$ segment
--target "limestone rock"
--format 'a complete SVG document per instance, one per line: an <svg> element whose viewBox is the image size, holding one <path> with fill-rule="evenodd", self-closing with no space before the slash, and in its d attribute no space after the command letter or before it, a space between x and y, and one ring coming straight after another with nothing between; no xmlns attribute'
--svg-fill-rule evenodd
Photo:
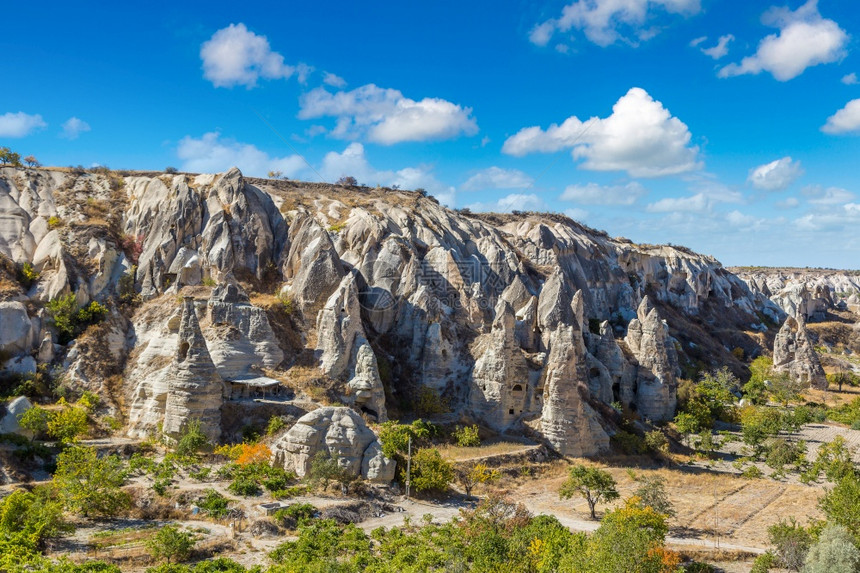
<svg viewBox="0 0 860 573"><path fill-rule="evenodd" d="M284 360L284 354L279 346L264 309L254 306L250 303L246 294L236 284L222 284L213 289L208 305L210 324L206 329L206 341L212 359L220 375L224 378L243 376L262 367L273 369L279 366Z"/></svg>
<svg viewBox="0 0 860 573"><path fill-rule="evenodd" d="M282 264L282 270L286 279L291 282L289 290L290 294L303 311L314 310L327 301L346 273L336 250L327 231L308 213L300 212L293 221L289 230L289 241L290 247Z"/></svg>
<svg viewBox="0 0 860 573"><path fill-rule="evenodd" d="M379 373L375 354L367 341L363 337L358 337L355 342L356 347L353 352L355 363L353 367L354 375L347 385L354 404L358 408L364 410L369 414L375 416L378 422L388 421L385 403L385 391Z"/></svg>
<svg viewBox="0 0 860 573"><path fill-rule="evenodd" d="M609 448L609 436L600 424L597 413L587 402L589 394L585 379L585 350L580 331L572 326L560 326L550 336L550 352L547 360L543 382L543 405L540 423L540 432L559 453L568 456L581 456L594 455Z"/></svg>
<svg viewBox="0 0 860 573"><path fill-rule="evenodd" d="M174 440L180 436L190 420L195 419L200 421L202 430L212 442L216 442L220 436L221 408L224 391L224 384L213 363L202 334L194 308L193 298L186 297L183 302L182 322L180 326L176 354L167 375L168 385L163 426L163 433Z"/></svg>
<svg viewBox="0 0 860 573"><path fill-rule="evenodd" d="M671 419L674 415L677 399L676 395L677 387L676 373L679 368L677 354L667 326L660 318L657 310L646 296L642 301L637 311L638 318L631 321L625 341L638 363L636 401L637 412L651 420L662 421Z"/></svg>
<svg viewBox="0 0 860 573"><path fill-rule="evenodd" d="M389 483L394 477L395 463L383 456L376 436L354 410L344 407L323 407L302 416L296 423L273 447L274 463L296 473L300 477L305 476L310 469L312 461L318 452L323 452L336 459L342 467L355 475L374 482Z"/></svg>
<svg viewBox="0 0 860 573"><path fill-rule="evenodd" d="M0 434L17 434L32 438L32 433L26 430L22 429L19 423L20 418L25 412L33 407L28 398L24 396L20 396L8 402L5 407L5 412L0 419Z"/></svg>
<svg viewBox="0 0 860 573"><path fill-rule="evenodd" d="M479 347L480 353L476 360L470 386L469 412L485 424L497 430L506 430L527 412L530 393L528 371L524 356L516 341L514 311L506 300L500 299L496 307L496 316L491 333L485 336L486 340Z"/></svg>
<svg viewBox="0 0 860 573"><path fill-rule="evenodd" d="M811 385L820 389L826 388L827 383L825 374L803 321L788 317L775 338L773 355L774 371L779 372L787 372L794 379Z"/></svg>
<svg viewBox="0 0 860 573"><path fill-rule="evenodd" d="M12 354L28 352L32 349L34 342L32 324L24 304L16 301L0 302L0 323L2 327L0 331L0 351Z"/></svg>
<svg viewBox="0 0 860 573"><path fill-rule="evenodd" d="M319 314L317 321L318 338L317 349L320 356L320 368L329 378L337 379L346 374L357 335L364 337L356 282L354 274L349 274L344 277Z"/></svg>

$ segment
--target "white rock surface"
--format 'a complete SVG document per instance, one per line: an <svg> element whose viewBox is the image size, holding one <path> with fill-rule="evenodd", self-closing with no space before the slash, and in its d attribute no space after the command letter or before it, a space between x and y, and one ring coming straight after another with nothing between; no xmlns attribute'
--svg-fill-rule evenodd
<svg viewBox="0 0 860 573"><path fill-rule="evenodd" d="M273 447L274 463L294 472L302 478L309 471L314 457L321 451L337 459L340 465L355 475L372 482L387 483L393 479L396 464L383 456L376 436L354 410L344 407L323 407L304 415Z"/></svg>

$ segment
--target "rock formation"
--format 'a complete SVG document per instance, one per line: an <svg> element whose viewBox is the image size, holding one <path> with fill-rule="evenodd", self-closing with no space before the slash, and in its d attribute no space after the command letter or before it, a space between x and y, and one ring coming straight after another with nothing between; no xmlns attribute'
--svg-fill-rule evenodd
<svg viewBox="0 0 860 573"><path fill-rule="evenodd" d="M383 455L376 436L354 410L344 407L324 407L313 411L300 418L297 422L273 447L274 463L296 473L300 477L306 475L315 456L321 452L337 460L341 466L353 474L369 481L379 483L389 483L394 477L396 464Z"/></svg>
<svg viewBox="0 0 860 573"><path fill-rule="evenodd" d="M124 404L129 436L147 436L162 423L175 435L182 417L204 415L214 436L217 381L259 380L268 369L306 404L288 413L293 417L314 405L304 392L308 379L364 413L384 420L393 403L408 410L418 393L429 389L450 407L449 418L477 422L512 433L535 427L563 452L598 451L613 428L602 404L619 400L652 419L669 419L674 407L675 370L691 348L708 346L714 366L734 361L719 332L731 332L754 350L759 342L745 333L767 319L782 320L782 309L710 258L680 247L635 245L554 214L473 214L448 210L432 198L413 192L246 178L235 168L221 174L80 173L0 167L0 254L14 264L31 263L41 274L31 287L15 286L0 294L0 344L8 368L34 369L37 361L68 366L76 384L107 393L111 386L78 368L87 355L77 345L59 346L43 308L47 300L73 292L81 305L95 299L112 305L122 276L126 296L139 293L144 300L126 321L110 322L110 345L123 381L115 402ZM189 294L209 300L189 334L192 311L176 312L176 298ZM291 312L269 313L249 302L276 293L292 301ZM200 351L191 368L175 356L186 338ZM672 321L672 332L685 334L679 357L661 317ZM92 220L84 205L103 207L105 220ZM193 396L182 385L196 385L206 390ZM645 292L663 314L645 302Z"/></svg>
<svg viewBox="0 0 860 573"><path fill-rule="evenodd" d="M525 358L516 340L514 311L507 301L500 299L496 307L492 330L479 345L470 387L470 396L468 412L496 430L506 430L529 409L529 402L535 390L529 386L529 374Z"/></svg>
<svg viewBox="0 0 860 573"><path fill-rule="evenodd" d="M540 426L541 433L560 454L570 456L581 456L592 455L608 448L610 438L599 422L599 416L588 403L589 391L585 383L586 371L585 348L582 339L582 334L576 326L562 325L552 332L549 338L550 350L542 383L543 389L543 404Z"/></svg>
<svg viewBox="0 0 860 573"><path fill-rule="evenodd" d="M164 411L163 434L172 439L178 439L191 420L200 420L201 430L211 441L216 443L221 433L221 407L225 390L223 381L217 372L208 350L199 325L192 297L187 297L183 300L181 321L178 336L178 344L174 358L167 375L167 393Z"/></svg>
<svg viewBox="0 0 860 573"><path fill-rule="evenodd" d="M677 386L676 373L679 369L677 354L667 326L661 319L657 310L645 296L637 309L637 318L632 320L628 326L628 333L624 340L638 363L636 386L636 411L650 420L663 421L671 419L674 415L677 400L676 395Z"/></svg>
<svg viewBox="0 0 860 573"><path fill-rule="evenodd" d="M773 359L773 367L775 372L786 372L795 380L809 384L813 387L821 389L826 388L827 384L825 374L802 318L798 320L788 317L774 340Z"/></svg>
<svg viewBox="0 0 860 573"><path fill-rule="evenodd" d="M20 419L26 411L33 407L28 398L24 396L20 396L9 401L5 406L5 412L0 417L0 434L18 434L27 437L32 437L32 433L20 427Z"/></svg>

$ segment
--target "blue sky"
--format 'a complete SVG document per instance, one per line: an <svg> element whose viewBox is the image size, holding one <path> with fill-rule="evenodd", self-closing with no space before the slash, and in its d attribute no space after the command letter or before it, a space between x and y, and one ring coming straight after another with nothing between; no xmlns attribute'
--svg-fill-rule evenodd
<svg viewBox="0 0 860 573"><path fill-rule="evenodd" d="M601 0L469 2L440 1L427 5L398 2L285 2L278 6L256 2L150 3L107 10L97 3L45 3L32 15L4 28L0 48L12 58L0 96L0 143L49 165L105 164L113 168L217 171L236 165L251 176L278 170L291 178L332 181L349 174L363 183L423 187L451 206L490 210L548 210L564 212L589 225L638 242L684 244L729 264L860 267L860 187L857 162L860 157L860 4L830 0L751 2L736 0Z"/></svg>

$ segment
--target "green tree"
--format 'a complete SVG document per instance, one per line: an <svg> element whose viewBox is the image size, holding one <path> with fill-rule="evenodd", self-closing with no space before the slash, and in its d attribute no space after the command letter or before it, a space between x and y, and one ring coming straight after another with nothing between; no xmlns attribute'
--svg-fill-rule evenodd
<svg viewBox="0 0 860 573"><path fill-rule="evenodd" d="M856 541L844 527L830 524L822 531L817 542L811 546L806 556L803 567L803 573L824 573L853 572L860 571L860 549L855 545Z"/></svg>
<svg viewBox="0 0 860 573"><path fill-rule="evenodd" d="M94 448L79 446L70 446L57 456L57 467L53 481L55 488L68 509L86 516L94 514L106 516L114 516L130 506L130 497L120 489L126 478L126 471L120 459L114 455L99 458Z"/></svg>
<svg viewBox="0 0 860 573"><path fill-rule="evenodd" d="M337 457L332 456L328 451L318 451L311 462L311 466L305 478L308 483L313 487L317 487L321 486L323 490L327 489L330 481L338 481L341 476L346 470L342 468Z"/></svg>
<svg viewBox="0 0 860 573"><path fill-rule="evenodd" d="M817 481L823 472L828 481L835 483L839 482L845 476L854 474L856 472L853 460L854 449L848 446L843 436L836 436L832 441L819 446L815 462L809 468L801 477L804 482Z"/></svg>
<svg viewBox="0 0 860 573"><path fill-rule="evenodd" d="M30 167L40 167L41 165L37 159L32 155L30 155L23 158L24 162Z"/></svg>
<svg viewBox="0 0 860 573"><path fill-rule="evenodd" d="M38 488L33 492L17 489L0 502L0 537L10 541L17 541L39 549L47 539L59 536L74 529L63 519L63 511L62 504L51 497L47 488Z"/></svg>
<svg viewBox="0 0 860 573"><path fill-rule="evenodd" d="M153 558L158 559L165 559L168 564L172 561L183 561L187 559L196 542L193 535L189 532L180 530L176 525L168 525L160 528L154 536L147 540L147 546Z"/></svg>
<svg viewBox="0 0 860 573"><path fill-rule="evenodd" d="M698 396L705 404L709 410L710 418L729 421L729 412L736 400L734 393L738 388L740 382L728 368L724 366L720 369L709 372L703 374L696 388Z"/></svg>
<svg viewBox="0 0 860 573"><path fill-rule="evenodd" d="M778 434L782 428L783 418L779 409L762 406L749 406L742 409L740 413L742 432L742 436L744 443L753 448L756 458L761 454L765 440Z"/></svg>
<svg viewBox="0 0 860 573"><path fill-rule="evenodd" d="M82 408L70 405L61 399L61 409L53 413L47 424L47 430L48 436L65 444L69 444L74 443L89 430L87 412Z"/></svg>
<svg viewBox="0 0 860 573"><path fill-rule="evenodd" d="M598 468L577 464L569 468L569 475L559 490L560 499L569 499L576 496L582 497L587 501L592 519L596 519L595 507L599 503L612 501L619 498L619 494L616 488L617 484L611 474Z"/></svg>
<svg viewBox="0 0 860 573"><path fill-rule="evenodd" d="M21 428L33 434L33 439L39 439L47 436L48 430L48 425L54 413L38 406L34 406L19 416L19 424Z"/></svg>
<svg viewBox="0 0 860 573"><path fill-rule="evenodd" d="M770 542L774 547L774 553L781 565L786 568L793 571L800 571L813 540L813 535L805 528L797 523L792 517L788 520L781 520L767 529Z"/></svg>
<svg viewBox="0 0 860 573"><path fill-rule="evenodd" d="M13 151L8 147L0 147L0 164L4 165L21 166L20 154Z"/></svg>
<svg viewBox="0 0 860 573"><path fill-rule="evenodd" d="M860 538L860 478L854 473L850 473L841 478L838 483L821 498L819 505L829 522L845 527L856 538Z"/></svg>
<svg viewBox="0 0 860 573"><path fill-rule="evenodd" d="M672 504L666 491L666 479L659 475L653 475L649 476L638 476L635 478L639 485L634 495L639 499L639 502L642 507L650 507L665 517L674 517L676 513Z"/></svg>
<svg viewBox="0 0 860 573"><path fill-rule="evenodd" d="M416 492L431 491L444 492L454 478L454 470L452 465L443 459L437 448L421 448L413 455L411 481Z"/></svg>
<svg viewBox="0 0 860 573"><path fill-rule="evenodd" d="M457 469L455 473L458 481L464 489L467 498L471 497L471 493L474 487L479 484L491 483L499 479L500 474L498 470L489 468L486 464L480 463L473 463Z"/></svg>

